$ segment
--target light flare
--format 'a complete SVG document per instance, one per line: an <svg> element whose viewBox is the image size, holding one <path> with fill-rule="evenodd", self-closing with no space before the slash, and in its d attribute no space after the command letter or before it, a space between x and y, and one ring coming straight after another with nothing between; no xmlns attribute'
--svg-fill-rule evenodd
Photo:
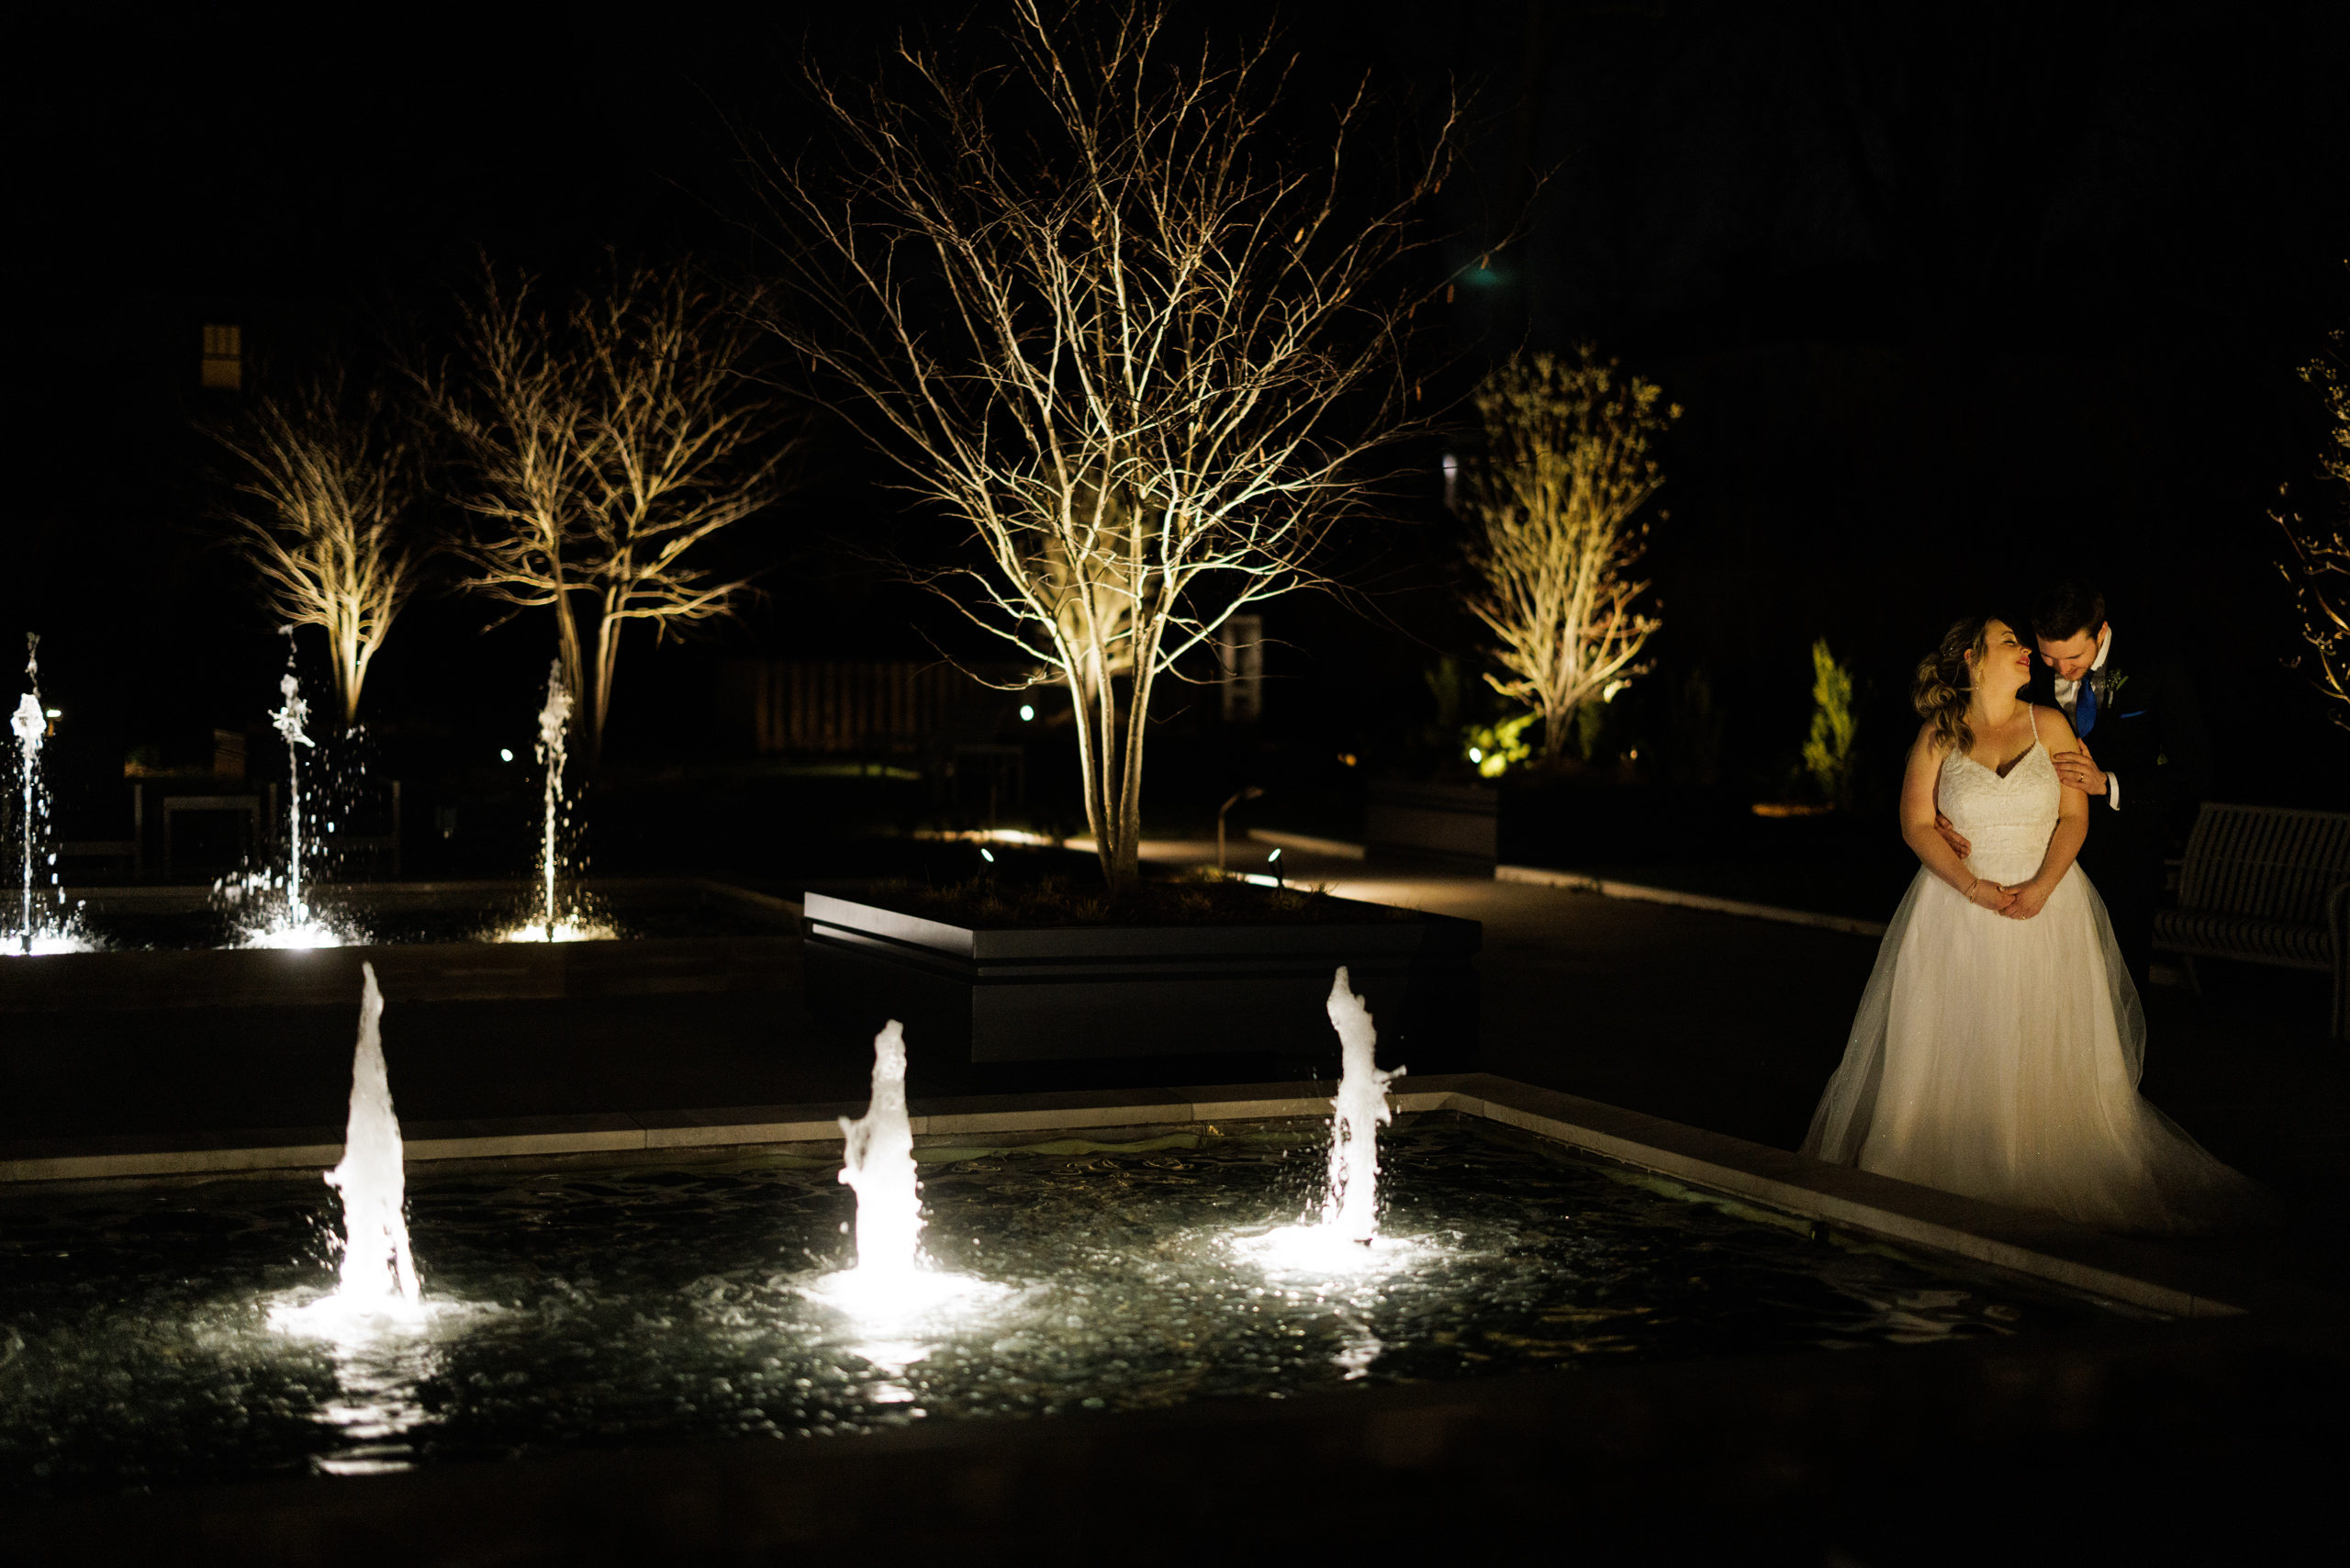
<svg viewBox="0 0 2350 1568"><path fill-rule="evenodd" d="M299 919L282 917L276 923L250 931L241 935L236 946L250 949L304 950L341 947L347 945L351 939L346 934L313 917Z"/></svg>
<svg viewBox="0 0 2350 1568"><path fill-rule="evenodd" d="M0 945L0 957L19 956L37 956L101 951L99 943L71 928L37 930L28 940L21 938Z"/></svg>
<svg viewBox="0 0 2350 1568"><path fill-rule="evenodd" d="M564 919L549 924L537 923L516 926L496 934L491 940L500 943L524 943L567 942L618 939L620 933L614 924L578 919Z"/></svg>

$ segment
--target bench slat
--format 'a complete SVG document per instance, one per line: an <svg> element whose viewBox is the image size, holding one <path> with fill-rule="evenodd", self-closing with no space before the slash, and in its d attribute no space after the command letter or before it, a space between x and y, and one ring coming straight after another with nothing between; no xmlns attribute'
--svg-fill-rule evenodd
<svg viewBox="0 0 2350 1568"><path fill-rule="evenodd" d="M2326 896L2333 887L2350 879L2350 814L2205 802L2192 832L2180 875L2180 910L2246 917L2260 921L2324 926Z"/></svg>

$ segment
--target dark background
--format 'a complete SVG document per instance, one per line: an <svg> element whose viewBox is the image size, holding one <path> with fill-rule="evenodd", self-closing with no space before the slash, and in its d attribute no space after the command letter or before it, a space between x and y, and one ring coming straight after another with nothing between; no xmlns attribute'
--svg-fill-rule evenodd
<svg viewBox="0 0 2350 1568"><path fill-rule="evenodd" d="M1300 116L1370 71L1401 129L1426 124L1451 82L1477 94L1468 170L1446 187L1447 265L1471 269L1427 350L1431 397L1454 398L1509 350L1595 341L1681 403L1650 562L1665 621L1651 674L1612 711L1604 745L1687 773L1689 676L1705 672L1719 712L1722 783L1768 800L1787 792L1809 711L1809 644L1824 634L1864 685L1866 789L1886 801L1908 734L1908 672L1954 614L2006 603L2057 566L2104 578L2124 638L2174 642L2202 678L2220 725L2223 798L2350 806L2350 748L2300 675L2271 510L2283 483L2310 494L2322 420L2296 371L2350 315L2350 155L2336 93L2350 50L2350 13L2178 5L1897 7L1757 3L1520 4L1449 10L1389 4L1283 6ZM106 779L134 745L192 757L214 728L257 727L285 653L237 562L207 543L195 414L197 324L241 320L250 364L272 376L427 323L486 251L502 263L573 276L617 248L755 266L760 243L740 162L744 138L804 145L799 60L862 74L895 29L987 26L988 7L714 9L675 6L597 17L550 7L436 16L386 8L302 17L37 15L19 26L15 122L20 372L0 629L40 632L46 696L64 712L52 765ZM1195 824L1238 782L1282 780L1301 803L1379 771L1427 769L1451 752L1427 675L1448 655L1473 671L1478 630L1452 607L1458 526L1443 510L1432 442L1386 521L1343 543L1333 563L1362 593L1273 605L1267 718L1244 734L1223 732L1185 691L1168 690L1147 807L1156 822ZM626 653L609 744L616 775L740 751L717 671L727 656L928 657L935 645L979 656L948 614L863 568L840 547L913 527L882 461L815 416L794 493L728 545L768 571L765 602L703 639ZM436 595L413 604L373 670L365 712L386 762L426 788L482 788L497 746L526 747L553 635L543 615L499 624L481 600ZM1186 28L1252 27L1255 9L1191 6ZM1031 771L1069 771L1047 740ZM1523 210L1528 237L1494 252Z"/></svg>

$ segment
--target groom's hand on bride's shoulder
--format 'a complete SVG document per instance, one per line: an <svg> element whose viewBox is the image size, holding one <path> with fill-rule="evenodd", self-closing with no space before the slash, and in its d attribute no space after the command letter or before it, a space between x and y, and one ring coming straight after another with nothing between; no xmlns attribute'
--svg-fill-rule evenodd
<svg viewBox="0 0 2350 1568"><path fill-rule="evenodd" d="M1963 861L1972 856L1971 842L1957 832L1951 819L1938 812L1934 820L1935 829L1945 842Z"/></svg>
<svg viewBox="0 0 2350 1568"><path fill-rule="evenodd" d="M2109 776L2097 767L2087 743L2076 740L2077 750L2057 754L2054 759L2060 779L2064 784L2081 790L2086 794L2101 796L2107 792Z"/></svg>

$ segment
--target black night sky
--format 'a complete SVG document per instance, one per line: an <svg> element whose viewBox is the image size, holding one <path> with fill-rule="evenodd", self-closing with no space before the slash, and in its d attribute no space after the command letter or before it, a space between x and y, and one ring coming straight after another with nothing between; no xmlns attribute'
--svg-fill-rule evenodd
<svg viewBox="0 0 2350 1568"><path fill-rule="evenodd" d="M2345 755L2300 677L2269 511L2283 483L2309 489L2321 424L2296 369L2350 313L2349 150L2335 100L2350 26L2339 11L2166 5L1900 8L1833 4L1501 4L1445 14L1410 6L1286 6L1280 23L1300 59L1290 102L1307 110L1368 71L1404 128L1456 80L1477 93L1470 169L1448 189L1450 264L1481 254L1525 205L1531 231L1464 286L1431 373L1451 396L1510 348L1592 342L1662 383L1688 413L1671 439L1651 561L1666 622L1653 690L1705 667L1758 789L1800 744L1812 638L1826 634L1874 693L1872 767L1896 766L1908 666L1948 618L2062 565L2104 577L2125 622L2177 640L2229 698L2243 734L2292 760L2241 795L2333 803ZM254 722L283 650L231 559L206 544L189 323L231 308L254 324L263 374L337 344L357 361L431 317L480 253L561 278L615 248L755 268L763 241L738 157L744 139L805 141L799 60L856 74L897 30L987 26L985 7L616 12L589 24L545 11L125 17L53 13L19 25L17 165L27 342L4 624L42 632L46 678L86 745L111 755ZM901 522L880 465L818 417L793 495L730 546L769 572L767 600L744 622L685 647L635 649L614 713L617 758L709 752L713 661L733 654L914 655L957 636L947 617L845 562L838 543ZM1425 666L1478 640L1442 588L1458 547L1427 452L1425 491L1335 563L1373 593L1377 622L1320 599L1278 609L1273 716L1318 755L1333 744L1400 764L1428 720ZM369 690L375 724L464 753L519 725L550 639L529 615L492 632L478 599L427 598L399 625ZM1243 17L1192 7L1186 25L1228 29Z"/></svg>

